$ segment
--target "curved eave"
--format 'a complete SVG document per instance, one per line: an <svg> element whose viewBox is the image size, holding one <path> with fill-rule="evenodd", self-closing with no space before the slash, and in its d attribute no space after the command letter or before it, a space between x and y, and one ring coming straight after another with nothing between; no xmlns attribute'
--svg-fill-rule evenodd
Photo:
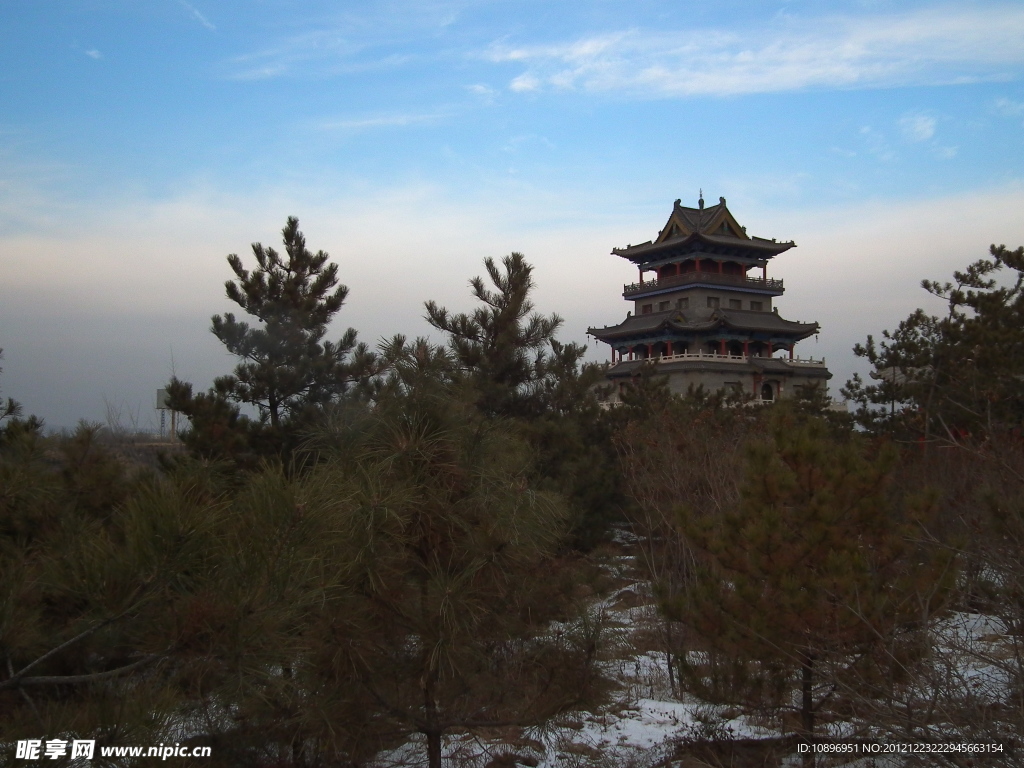
<svg viewBox="0 0 1024 768"><path fill-rule="evenodd" d="M786 338L797 342L820 332L819 323L803 323L788 321L773 313L760 313L737 311L728 312L719 310L706 319L688 320L682 312L674 311L666 317L651 316L651 321L644 322L648 316L633 316L618 325L604 328L589 328L586 333L608 344L618 340L636 340L673 335L680 337L706 335L723 329L739 334L762 334L777 338Z"/></svg>
<svg viewBox="0 0 1024 768"><path fill-rule="evenodd" d="M638 301L658 295L670 293L677 293L681 291L696 288L712 289L717 291L734 292L745 294L753 294L774 297L782 296L785 292L783 287L769 288L762 288L753 286L714 282L710 280L697 280L689 282L659 288L654 282L650 290L639 290L635 292L623 292L623 298L629 301Z"/></svg>
<svg viewBox="0 0 1024 768"><path fill-rule="evenodd" d="M755 332L770 333L780 336L788 336L798 340L807 338L819 332L821 327L817 322L809 323L802 323L791 321L787 321L775 314L772 322L758 322L758 318L736 317L729 314L723 314L718 317L718 324L733 331L744 332L748 331Z"/></svg>
<svg viewBox="0 0 1024 768"><path fill-rule="evenodd" d="M749 259L760 260L770 258L795 246L794 242L777 242L756 238L748 239L692 233L692 234L659 243L648 242L622 249L618 248L612 249L613 254L630 260L638 264L642 264L672 258L675 252L684 255L692 250L693 246L703 244L719 248L727 248L738 252L739 257L745 251Z"/></svg>
<svg viewBox="0 0 1024 768"><path fill-rule="evenodd" d="M639 338L674 331L677 325L666 319L656 324L642 325L632 324L627 321L618 325L604 328L588 328L586 333L600 340L605 341L628 338Z"/></svg>
<svg viewBox="0 0 1024 768"><path fill-rule="evenodd" d="M684 340L712 336L715 332L728 331L731 338L748 338L754 340L767 340L772 339L796 342L804 340L818 332L817 328L799 332L771 329L732 328L724 325L699 327L687 326L683 327L667 326L641 331L628 330L613 332L601 329L593 329L587 332L598 340L613 345L619 342L650 343L666 340Z"/></svg>

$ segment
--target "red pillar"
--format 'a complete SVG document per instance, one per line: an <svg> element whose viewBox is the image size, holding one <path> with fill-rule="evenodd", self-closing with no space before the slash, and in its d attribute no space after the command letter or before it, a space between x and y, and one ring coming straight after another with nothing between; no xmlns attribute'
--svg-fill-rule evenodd
<svg viewBox="0 0 1024 768"><path fill-rule="evenodd" d="M678 277L681 273L681 263L677 262L675 265L675 273Z"/></svg>
<svg viewBox="0 0 1024 768"><path fill-rule="evenodd" d="M791 344L789 348L789 359L793 361L794 353L794 346L796 345Z"/></svg>
<svg viewBox="0 0 1024 768"><path fill-rule="evenodd" d="M653 355L653 346L652 344L648 344L646 345L647 351L647 357L652 359Z"/></svg>
<svg viewBox="0 0 1024 768"><path fill-rule="evenodd" d="M701 272L700 265L700 259L698 258L699 259L695 259L695 270L698 274L699 273Z"/></svg>
<svg viewBox="0 0 1024 768"><path fill-rule="evenodd" d="M766 265L762 268L763 270L763 278L766 282L767 279L766 274Z"/></svg>
<svg viewBox="0 0 1024 768"><path fill-rule="evenodd" d="M639 281L641 285L642 285L644 281L643 278L643 270L642 268L638 268L639 272Z"/></svg>
<svg viewBox="0 0 1024 768"><path fill-rule="evenodd" d="M629 360L633 360L634 358L634 349L633 345L628 347Z"/></svg>
<svg viewBox="0 0 1024 768"><path fill-rule="evenodd" d="M749 356L749 342L746 340L744 340L743 347L743 354L744 358L750 357Z"/></svg>
<svg viewBox="0 0 1024 768"><path fill-rule="evenodd" d="M723 338L719 343L719 354L724 356L726 353L726 342Z"/></svg>
<svg viewBox="0 0 1024 768"><path fill-rule="evenodd" d="M723 263L722 261L718 261L718 273L721 274L723 273Z"/></svg>

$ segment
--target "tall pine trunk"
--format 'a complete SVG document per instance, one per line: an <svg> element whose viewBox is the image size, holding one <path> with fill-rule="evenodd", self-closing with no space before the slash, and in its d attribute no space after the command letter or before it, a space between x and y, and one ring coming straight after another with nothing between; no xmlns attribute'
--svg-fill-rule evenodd
<svg viewBox="0 0 1024 768"><path fill-rule="evenodd" d="M422 675L421 679L426 727L421 731L427 738L428 768L442 768L442 729L439 725L439 716L436 689L438 673L435 656L429 647L425 645L421 658ZM428 626L428 587L426 581L421 581L419 594L421 620L424 626Z"/></svg>
<svg viewBox="0 0 1024 768"><path fill-rule="evenodd" d="M428 760L428 768L442 768L442 735L440 730L431 729L426 731Z"/></svg>
<svg viewBox="0 0 1024 768"><path fill-rule="evenodd" d="M815 714L813 703L813 673L814 655L808 651L804 651L800 656L801 670L801 728L803 737L808 745L813 745L814 739ZM803 768L812 768L815 764L815 756L813 750L803 754Z"/></svg>

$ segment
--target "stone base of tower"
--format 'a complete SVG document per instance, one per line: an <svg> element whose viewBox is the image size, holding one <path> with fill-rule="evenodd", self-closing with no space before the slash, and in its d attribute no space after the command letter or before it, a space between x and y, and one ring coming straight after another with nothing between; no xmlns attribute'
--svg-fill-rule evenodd
<svg viewBox="0 0 1024 768"><path fill-rule="evenodd" d="M706 354L696 353L641 360L624 361L613 365L606 371L606 379L612 386L606 402L613 404L619 401L621 392L645 365L653 365L655 376L665 377L669 392L684 396L692 389L702 388L707 393L733 392L745 399L757 401L771 401L796 397L803 388L817 387L822 394L827 394L827 382L832 376L823 361L808 359L794 359Z"/></svg>

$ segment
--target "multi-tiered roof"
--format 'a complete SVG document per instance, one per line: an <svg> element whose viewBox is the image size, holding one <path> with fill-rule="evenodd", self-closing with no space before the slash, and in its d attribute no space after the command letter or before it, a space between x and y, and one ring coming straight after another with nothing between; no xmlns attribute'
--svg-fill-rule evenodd
<svg viewBox="0 0 1024 768"><path fill-rule="evenodd" d="M771 303L785 292L782 280L767 278L767 265L774 256L795 247L795 243L748 236L721 198L719 204L705 208L702 198L697 208L686 208L677 200L668 221L655 240L611 251L638 266L639 281L624 286L622 298L635 303L635 310L619 325L588 329L589 334L611 345L614 365L608 375L613 378L632 375L643 360L656 359L664 372L717 371L732 374L749 374L759 381L770 371L784 377L798 369L801 377L828 379L830 375L822 362L798 360L793 354L795 343L819 332L818 324L784 320ZM779 350L789 353L787 358L773 358Z"/></svg>
<svg viewBox="0 0 1024 768"><path fill-rule="evenodd" d="M698 209L683 207L680 200L676 200L670 218L655 240L636 245L613 249L612 253L628 259L639 265L653 266L693 254L728 256L753 265L761 266L766 260L795 246L793 241L783 242L748 236L744 227L740 226L727 208L725 198L721 197L718 204L705 208L701 198Z"/></svg>

